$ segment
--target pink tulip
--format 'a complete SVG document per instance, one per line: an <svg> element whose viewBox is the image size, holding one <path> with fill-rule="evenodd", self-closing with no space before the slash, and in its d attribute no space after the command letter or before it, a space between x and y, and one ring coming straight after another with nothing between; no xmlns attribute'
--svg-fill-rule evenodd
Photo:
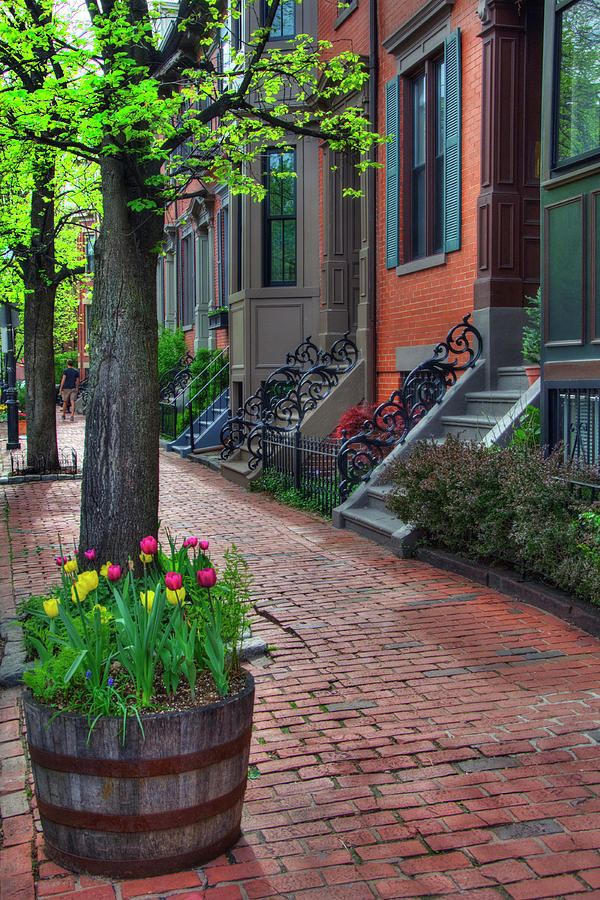
<svg viewBox="0 0 600 900"><path fill-rule="evenodd" d="M65 556L61 557L59 556L55 558L56 564L59 566L63 566L67 561L67 557Z"/></svg>
<svg viewBox="0 0 600 900"><path fill-rule="evenodd" d="M198 543L198 538L196 537L189 537L184 540L183 545L184 548L191 547L196 547Z"/></svg>
<svg viewBox="0 0 600 900"><path fill-rule="evenodd" d="M89 549L91 550L86 550L84 553L85 558L88 562L92 562L95 560L96 556L96 551L93 549Z"/></svg>
<svg viewBox="0 0 600 900"><path fill-rule="evenodd" d="M107 579L112 582L118 581L121 577L121 567L118 565L109 565L107 569Z"/></svg>
<svg viewBox="0 0 600 900"><path fill-rule="evenodd" d="M209 547L209 541L204 541L204 540L199 542L199 546L202 551L205 552Z"/></svg>
<svg viewBox="0 0 600 900"><path fill-rule="evenodd" d="M140 545L142 552L149 555L153 555L157 553L158 549L158 544L155 538L150 536L144 538L140 541Z"/></svg>
<svg viewBox="0 0 600 900"><path fill-rule="evenodd" d="M181 589L182 585L182 577L180 573L174 572L168 572L165 576L165 582L166 588L172 591L177 591Z"/></svg>
<svg viewBox="0 0 600 900"><path fill-rule="evenodd" d="M214 586L217 579L215 570L212 568L206 568L197 572L197 578L198 584L202 587L206 588L210 588Z"/></svg>

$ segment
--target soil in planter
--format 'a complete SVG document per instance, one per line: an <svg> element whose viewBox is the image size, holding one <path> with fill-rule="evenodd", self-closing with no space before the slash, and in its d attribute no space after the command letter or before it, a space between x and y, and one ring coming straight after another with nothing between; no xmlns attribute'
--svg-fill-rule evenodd
<svg viewBox="0 0 600 900"><path fill-rule="evenodd" d="M158 711L183 710L209 705L222 699L216 689L212 675L207 671L198 672L193 699L187 682L181 682L175 695L167 693L162 682L153 697L153 701ZM235 694L243 689L245 682L244 672L238 671L230 675L229 694Z"/></svg>

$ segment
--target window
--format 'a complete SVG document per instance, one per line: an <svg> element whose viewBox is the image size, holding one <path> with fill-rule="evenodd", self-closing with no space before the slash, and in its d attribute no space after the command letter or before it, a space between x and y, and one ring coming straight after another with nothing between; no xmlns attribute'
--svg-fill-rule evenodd
<svg viewBox="0 0 600 900"><path fill-rule="evenodd" d="M447 37L435 54L422 61L417 68L393 79L386 86L386 133L393 138L386 146L386 267L391 268L415 260L422 260L460 248L460 35L457 29ZM405 128L400 129L400 112L402 98ZM402 181L403 208L400 212L400 185ZM403 259L400 261L400 243L403 249Z"/></svg>
<svg viewBox="0 0 600 900"><path fill-rule="evenodd" d="M265 285L296 285L296 233L297 229L296 216L296 155L294 150L287 151L273 150L267 152L265 160L265 181L267 192L264 202L265 228L264 232L265 254Z"/></svg>
<svg viewBox="0 0 600 900"><path fill-rule="evenodd" d="M410 89L412 144L410 158L410 258L419 258L443 251L444 191L444 123L445 101L445 64L443 59L426 62L425 70L411 80Z"/></svg>
<svg viewBox="0 0 600 900"><path fill-rule="evenodd" d="M579 0L570 3L562 1L557 3L558 10L556 33L557 37L555 123L554 157L556 165L564 164L600 152L600 7L597 0Z"/></svg>
<svg viewBox="0 0 600 900"><path fill-rule="evenodd" d="M293 38L296 34L296 22L295 18L296 4L295 0L281 0L273 21L269 40L281 40ZM263 7L263 21L267 21L266 20L270 5L265 0Z"/></svg>
<svg viewBox="0 0 600 900"><path fill-rule="evenodd" d="M222 206L217 213L216 221L217 243L217 307L228 305L229 289L229 213L228 206Z"/></svg>
<svg viewBox="0 0 600 900"><path fill-rule="evenodd" d="M185 326L192 325L194 321L195 303L194 278L194 235L191 233L182 238L181 243L181 264L180 268L181 278L181 286L180 325Z"/></svg>
<svg viewBox="0 0 600 900"><path fill-rule="evenodd" d="M85 253L86 261L85 270L86 274L94 274L94 250L96 238L95 234L86 235L85 244Z"/></svg>

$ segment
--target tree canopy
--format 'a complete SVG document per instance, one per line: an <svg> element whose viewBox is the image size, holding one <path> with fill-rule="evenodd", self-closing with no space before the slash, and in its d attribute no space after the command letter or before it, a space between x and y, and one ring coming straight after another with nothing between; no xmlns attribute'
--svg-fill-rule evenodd
<svg viewBox="0 0 600 900"><path fill-rule="evenodd" d="M140 536L157 530L158 486L158 389L156 372L157 336L155 284L156 253L162 239L164 207L177 196L189 196L202 188L201 179L228 184L230 191L263 196L259 167L252 165L267 147L285 147L290 140L308 136L324 139L334 149L367 151L376 140L359 105L340 108L331 101L359 91L368 76L359 58L348 51L333 55L331 45L305 34L283 43L269 41L280 1L243 5L215 0L182 0L165 36L157 28L161 9L143 0L85 0L85 5L54 0L19 0L0 4L0 59L4 85L0 92L0 117L16 141L69 153L80 160L99 164L102 188L103 217L97 244L90 344L91 368L82 497L80 548L94 547L101 556L122 562L135 553ZM253 9L260 10L256 26L234 40L234 23Z"/></svg>

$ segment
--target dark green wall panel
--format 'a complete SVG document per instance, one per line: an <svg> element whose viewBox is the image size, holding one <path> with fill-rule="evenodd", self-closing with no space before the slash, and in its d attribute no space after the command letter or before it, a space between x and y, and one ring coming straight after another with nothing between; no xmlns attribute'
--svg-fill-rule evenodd
<svg viewBox="0 0 600 900"><path fill-rule="evenodd" d="M565 202L546 207L546 237L547 245L546 268L547 322L546 339L548 343L581 341L584 327L583 310L584 285L583 280L584 229L583 198L579 196Z"/></svg>

